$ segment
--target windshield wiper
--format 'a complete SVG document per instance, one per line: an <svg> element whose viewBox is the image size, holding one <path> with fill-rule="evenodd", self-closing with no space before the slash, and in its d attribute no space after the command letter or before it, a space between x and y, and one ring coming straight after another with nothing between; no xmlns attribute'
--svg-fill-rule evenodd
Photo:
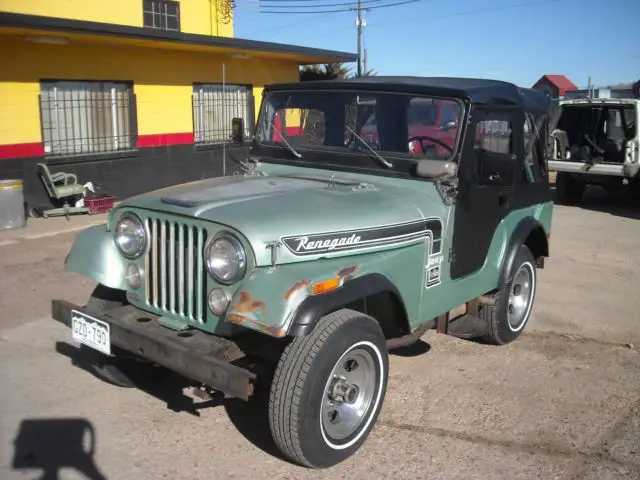
<svg viewBox="0 0 640 480"><path fill-rule="evenodd" d="M393 164L387 160L375 151L365 140L352 129L348 125L344 125L355 137L361 141L363 145L367 147L384 166L388 168L392 168Z"/></svg>
<svg viewBox="0 0 640 480"><path fill-rule="evenodd" d="M281 131L272 123L271 125L279 134L283 142L294 155L298 158L302 158L304 156L303 155L293 148L285 138L285 137Z"/></svg>

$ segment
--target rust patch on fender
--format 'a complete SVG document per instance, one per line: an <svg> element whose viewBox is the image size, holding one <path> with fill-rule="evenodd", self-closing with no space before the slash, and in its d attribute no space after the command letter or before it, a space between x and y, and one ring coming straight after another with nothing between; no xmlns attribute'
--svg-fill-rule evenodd
<svg viewBox="0 0 640 480"><path fill-rule="evenodd" d="M311 284L311 280L301 280L297 282L286 291L283 299L287 302L291 301L294 297L294 295L302 290L306 290L309 285Z"/></svg>
<svg viewBox="0 0 640 480"><path fill-rule="evenodd" d="M264 301L254 299L249 292L241 291L239 294L239 299L237 303L232 307L231 313L236 314L251 313L255 314L257 310L259 316L264 317L266 314L266 305Z"/></svg>
<svg viewBox="0 0 640 480"><path fill-rule="evenodd" d="M349 266L343 268L337 272L337 275L340 279L340 284L341 286L346 282L354 278L358 270L358 265L353 265Z"/></svg>
<svg viewBox="0 0 640 480"><path fill-rule="evenodd" d="M294 313L299 306L309 295L308 288L312 281L309 279L305 279L297 282L286 291L284 295L284 309L283 314L284 324L287 328L291 321Z"/></svg>
<svg viewBox="0 0 640 480"><path fill-rule="evenodd" d="M227 322L256 330L264 333L270 336L280 338L284 337L286 333L284 329L276 325L267 325L247 316L232 313L227 316Z"/></svg>
<svg viewBox="0 0 640 480"><path fill-rule="evenodd" d="M231 309L225 319L226 322L246 327L260 331L274 337L283 337L287 334L281 327L277 326L267 325L262 321L266 316L266 305L264 301L253 298L249 292L240 291L237 303Z"/></svg>

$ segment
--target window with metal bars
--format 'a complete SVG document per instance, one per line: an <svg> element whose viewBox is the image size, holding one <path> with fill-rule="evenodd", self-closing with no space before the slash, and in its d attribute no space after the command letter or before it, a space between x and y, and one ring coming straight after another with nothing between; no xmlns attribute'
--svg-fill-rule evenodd
<svg viewBox="0 0 640 480"><path fill-rule="evenodd" d="M135 112L135 98L132 84L120 82L78 81L41 81L40 105L44 150L46 156L64 156L86 154L105 153L132 149L135 145L137 130Z"/></svg>
<svg viewBox="0 0 640 480"><path fill-rule="evenodd" d="M180 31L180 17L179 2L167 0L143 0L143 27Z"/></svg>
<svg viewBox="0 0 640 480"><path fill-rule="evenodd" d="M211 84L195 84L193 94L194 140L196 144L217 144L229 141L232 134L232 118L242 118L244 125L244 137L250 137L254 121L252 87L247 85Z"/></svg>

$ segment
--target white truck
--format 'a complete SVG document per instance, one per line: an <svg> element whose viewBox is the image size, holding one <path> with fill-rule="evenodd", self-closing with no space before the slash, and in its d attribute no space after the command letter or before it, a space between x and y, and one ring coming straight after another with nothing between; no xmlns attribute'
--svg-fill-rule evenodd
<svg viewBox="0 0 640 480"><path fill-rule="evenodd" d="M627 184L640 185L640 139L638 133L638 121L640 117L640 98L577 98L560 101L557 109L551 120L550 129L552 141L551 156L548 163L549 170L557 172L556 183L557 200L562 203L575 204L582 199L586 186L590 184L599 185L609 192L614 192Z"/></svg>

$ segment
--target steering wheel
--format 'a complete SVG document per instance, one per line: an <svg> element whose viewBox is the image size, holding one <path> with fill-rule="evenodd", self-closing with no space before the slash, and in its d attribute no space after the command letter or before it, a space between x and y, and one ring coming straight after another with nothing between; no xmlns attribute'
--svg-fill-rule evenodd
<svg viewBox="0 0 640 480"><path fill-rule="evenodd" d="M423 139L436 143L446 149L449 153L453 154L453 148L448 145L442 141L436 138L424 135L417 136L413 136L409 138L408 143L413 142L411 141L417 140L419 143L423 154L427 154L422 142Z"/></svg>

